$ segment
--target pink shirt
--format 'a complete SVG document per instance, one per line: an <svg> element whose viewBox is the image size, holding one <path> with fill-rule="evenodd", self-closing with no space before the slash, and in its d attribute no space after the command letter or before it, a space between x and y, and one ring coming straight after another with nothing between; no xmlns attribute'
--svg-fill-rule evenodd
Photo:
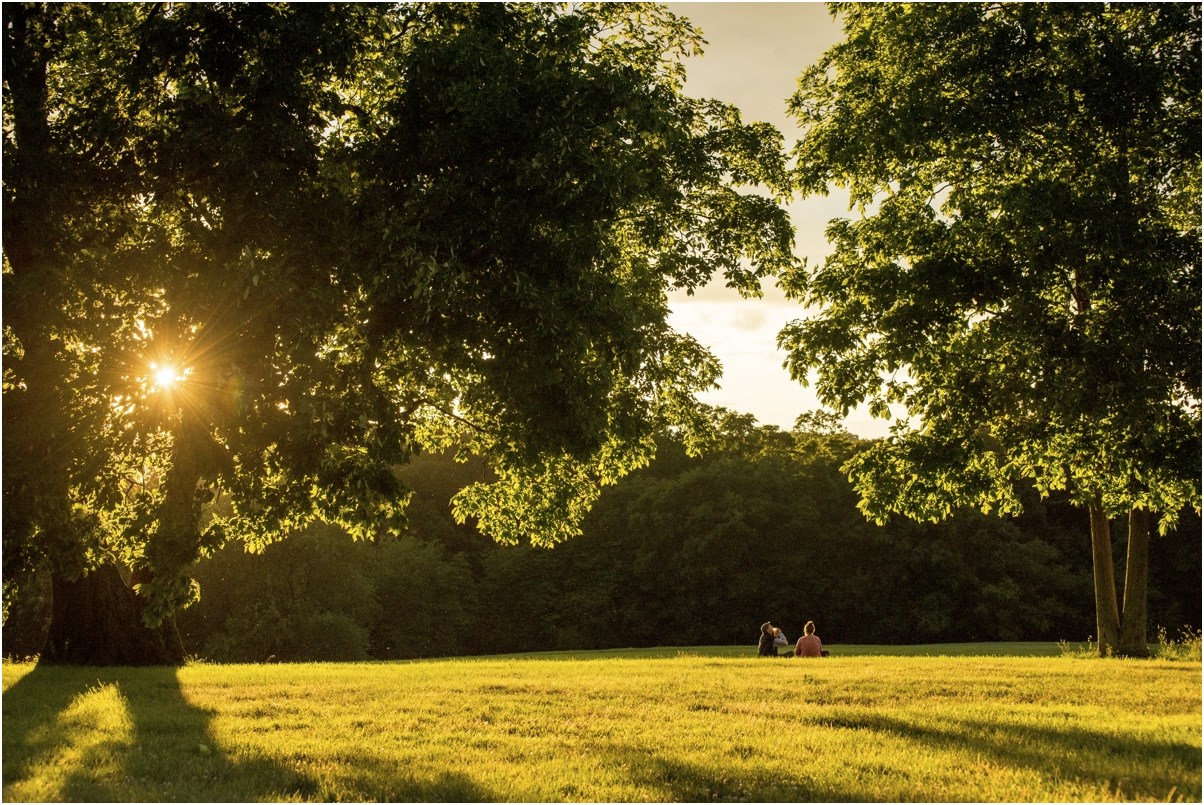
<svg viewBox="0 0 1204 805"><path fill-rule="evenodd" d="M816 635L812 634L799 637L794 652L796 656L807 657L821 657L822 647L821 641Z"/></svg>

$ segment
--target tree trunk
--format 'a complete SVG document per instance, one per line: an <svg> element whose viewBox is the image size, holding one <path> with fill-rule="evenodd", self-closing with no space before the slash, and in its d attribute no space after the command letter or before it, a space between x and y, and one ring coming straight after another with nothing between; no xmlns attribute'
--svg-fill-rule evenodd
<svg viewBox="0 0 1204 805"><path fill-rule="evenodd" d="M105 564L75 580L68 580L56 574L52 577L53 602L50 629L39 661L50 664L112 666L179 665L184 659L183 645L172 621L165 621L159 628L149 629L141 620L141 605L132 589L126 584L115 565Z"/></svg>
<svg viewBox="0 0 1204 805"><path fill-rule="evenodd" d="M1119 653L1128 656L1149 657L1147 633L1148 623L1147 609L1148 591L1148 557L1150 534L1150 520L1148 511L1141 508L1134 508L1130 510L1125 585L1119 647Z"/></svg>
<svg viewBox="0 0 1204 805"><path fill-rule="evenodd" d="M1094 576L1098 648L1101 657L1118 653L1120 646L1120 624L1109 521L1103 507L1101 498L1097 495L1089 505Z"/></svg>

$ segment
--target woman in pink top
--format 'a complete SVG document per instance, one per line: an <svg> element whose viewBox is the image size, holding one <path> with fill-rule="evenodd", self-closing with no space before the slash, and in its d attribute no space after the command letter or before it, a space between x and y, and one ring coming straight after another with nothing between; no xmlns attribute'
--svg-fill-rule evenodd
<svg viewBox="0 0 1204 805"><path fill-rule="evenodd" d="M794 652L795 656L802 657L822 657L824 654L821 640L814 634L815 628L813 621L808 621L804 627L804 634L797 642Z"/></svg>

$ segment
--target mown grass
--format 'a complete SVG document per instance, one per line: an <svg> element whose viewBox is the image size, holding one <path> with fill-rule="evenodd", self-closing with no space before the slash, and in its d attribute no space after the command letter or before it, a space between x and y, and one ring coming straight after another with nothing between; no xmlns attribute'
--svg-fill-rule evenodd
<svg viewBox="0 0 1204 805"><path fill-rule="evenodd" d="M1024 801L1199 800L1201 795L1201 671L1199 663L993 655L994 647L952 657L953 648L901 656L842 647L829 660L763 660L722 649L603 652L390 663L266 665L194 665L179 669L71 669L5 663L3 683L3 798L9 801L345 800L676 801L751 800Z"/></svg>

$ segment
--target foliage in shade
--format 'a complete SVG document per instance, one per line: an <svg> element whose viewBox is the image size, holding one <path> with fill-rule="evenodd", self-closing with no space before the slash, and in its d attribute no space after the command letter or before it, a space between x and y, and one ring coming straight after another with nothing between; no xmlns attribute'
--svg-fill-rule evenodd
<svg viewBox="0 0 1204 805"><path fill-rule="evenodd" d="M583 535L555 549L493 545L472 528L453 524L447 503L474 473L446 457L423 456L406 468L405 481L416 491L410 510L412 538L351 547L335 529L313 529L251 557L229 547L196 568L206 597L179 617L189 650L210 658L315 658L305 638L309 610L322 606L335 615L354 611L351 592L368 586L382 604L357 623L374 636L368 654L379 658L565 649L712 644L750 645L758 624L770 618L797 639L806 620L814 618L825 641L889 644L983 640L1082 640L1093 634L1086 526L1068 504L1026 495L1026 514L1010 522L966 509L939 525L898 520L880 528L856 512L857 497L839 468L867 444L845 435L785 434L770 428L745 428L741 417L716 426L727 438L703 459L688 458L679 444L661 443L656 461L605 491L583 524ZM1189 539L1199 520L1189 515L1176 535L1153 546L1156 565L1150 581L1150 618L1170 628L1199 623L1199 541ZM264 646L262 633L230 615L253 606L280 613L297 639L282 651ZM341 586L349 595L330 596Z"/></svg>
<svg viewBox="0 0 1204 805"><path fill-rule="evenodd" d="M583 524L582 535L554 549L499 545L451 517L450 499L480 476L481 461L460 465L449 455L421 455L404 468L402 479L415 492L407 510L409 533L399 539L354 543L338 527L316 524L253 555L234 542L198 563L192 573L203 589L202 599L176 617L188 653L214 660L390 659L539 650L728 644L747 651L759 625L769 618L796 639L806 621L814 619L825 642L897 644L1018 639L1080 642L1093 634L1088 526L1066 501L1025 495L1025 514L1010 521L963 509L941 524L898 519L879 527L858 515L855 494L839 467L868 444L846 435L750 427L751 417L728 415L715 426L723 438L702 458L690 458L680 444L663 441L652 464L606 489ZM1188 513L1176 533L1151 545L1149 620L1176 635L1185 624L1200 629L1200 518ZM7 656L35 656L43 646L49 613L47 577L5 615L3 645Z"/></svg>
<svg viewBox="0 0 1204 805"><path fill-rule="evenodd" d="M892 511L937 520L966 505L1011 515L1020 510L1017 480L1034 483L1041 492L1065 491L1106 528L1107 517L1133 512L1130 569L1133 626L1144 620L1141 557L1151 513L1165 534L1185 506L1199 507L1201 462L1200 9L1198 5L1088 6L1050 4L837 5L847 36L804 73L790 107L805 132L793 152L795 181L805 194L845 188L859 217L832 221L827 233L834 251L821 266L787 271L780 284L814 313L780 332L794 378L814 384L821 401L842 413L863 402L880 417L895 403L906 412L886 439L847 465L867 516L882 522ZM1116 628L1106 610L1116 608L1110 558L1098 557L1101 632Z"/></svg>
<svg viewBox="0 0 1204 805"><path fill-rule="evenodd" d="M667 326L667 291L695 289L717 272L745 296L792 263L790 222L778 204L742 185L789 192L781 138L770 126L744 124L732 106L684 97L682 61L701 41L690 25L654 5L588 4L312 4L25 5L6 7L4 42L4 552L6 589L43 561L60 577L86 582L85 571L107 562L130 568L145 622L155 624L197 597L188 566L232 539L254 551L316 519L336 523L360 539L401 532L409 493L392 470L420 451L456 445L489 459L494 473L459 499L456 511L502 541L530 537L552 544L574 534L597 489L650 460L653 432L706 425L693 396L714 384L719 368L707 350ZM155 386L153 364L175 366L179 382Z"/></svg>

